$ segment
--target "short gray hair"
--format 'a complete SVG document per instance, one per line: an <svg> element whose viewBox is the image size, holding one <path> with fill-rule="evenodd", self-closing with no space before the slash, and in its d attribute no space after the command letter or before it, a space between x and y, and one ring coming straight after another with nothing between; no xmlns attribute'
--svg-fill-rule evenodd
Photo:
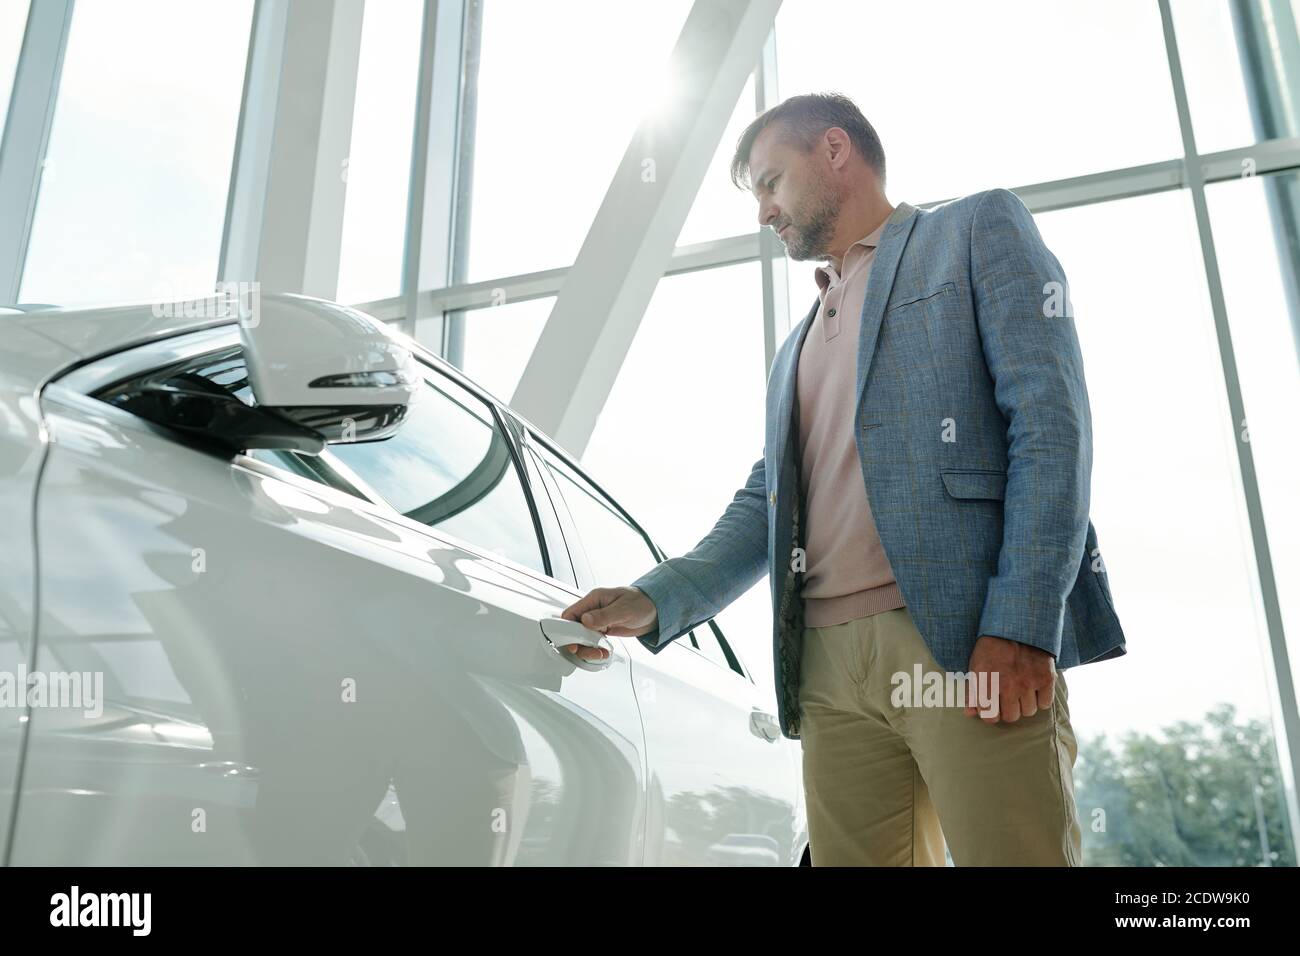
<svg viewBox="0 0 1300 956"><path fill-rule="evenodd" d="M853 145L884 185L886 169L883 148L874 129L851 99L843 94L831 92L790 97L756 117L740 136L730 166L731 179L738 188L749 188L749 157L755 140L763 129L774 123L781 123L784 140L804 152L812 150L816 140L830 127L839 127L847 132Z"/></svg>

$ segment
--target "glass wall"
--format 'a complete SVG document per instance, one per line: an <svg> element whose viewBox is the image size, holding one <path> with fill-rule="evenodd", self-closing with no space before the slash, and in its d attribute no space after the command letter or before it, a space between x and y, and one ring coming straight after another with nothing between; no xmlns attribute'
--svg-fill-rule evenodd
<svg viewBox="0 0 1300 956"><path fill-rule="evenodd" d="M756 227L757 208L751 194L736 188L730 181L729 168L736 141L756 113L754 83L752 76L745 85L678 238L678 245L686 245L754 231Z"/></svg>
<svg viewBox="0 0 1300 956"><path fill-rule="evenodd" d="M634 516L669 555L684 554L709 532L763 453L765 377L763 370L762 295L758 262L661 278L582 458L583 466ZM766 577L718 618L718 623L756 673L770 672L771 611Z"/></svg>
<svg viewBox="0 0 1300 956"><path fill-rule="evenodd" d="M346 302L364 302L400 294L423 13L423 0L386 0L365 5L350 152L341 174L347 182L337 298Z"/></svg>
<svg viewBox="0 0 1300 956"><path fill-rule="evenodd" d="M604 0L554 0L544 3L486 2L483 9L480 58L474 90L476 121L473 130L472 196L469 206L468 281L475 281L571 265L641 116L654 106L671 81L664 68L690 7L690 0L663 0L650 5L609 3Z"/></svg>
<svg viewBox="0 0 1300 956"><path fill-rule="evenodd" d="M462 369L501 401L509 402L540 336L555 300L552 296L517 302L506 301L503 290L495 305L465 312Z"/></svg>
<svg viewBox="0 0 1300 956"><path fill-rule="evenodd" d="M1248 442L1253 453L1276 579L1280 585L1281 613L1294 648L1300 635L1300 563L1300 444L1296 440L1296 416L1300 403L1300 337L1292 314L1283 270L1297 266L1283 235L1277 232L1269 192L1285 205L1300 195L1300 173L1290 172L1263 177L1249 176L1209 186L1207 195L1221 278L1247 418L1236 426L1237 439ZM1294 675L1300 687L1300 652L1290 656Z"/></svg>
<svg viewBox="0 0 1300 956"><path fill-rule="evenodd" d="M1088 377L1095 439L1091 511L1130 648L1127 657L1071 672L1071 706L1082 749L1076 780L1088 864L1292 864L1270 678L1279 633L1268 632L1247 506L1258 493L1293 661L1300 659L1300 509L1300 455L1291 424L1300 401L1300 150L1280 138L1226 179L1221 159L1206 191L1210 231L1202 235L1185 185L1132 198L1114 174L1131 165L1166 162L1176 178L1184 158L1175 95L1184 91L1199 153L1252 147L1261 136L1295 136L1300 87L1296 2L1260 0L1269 43L1253 54L1231 5L1215 0L1170 0L1183 71L1177 92L1155 0L1001 0L994 8L958 0L785 0L775 23L776 70L755 61L780 96L833 89L852 96L879 132L888 157L888 197L921 206L992 187L1034 187L1091 174L1101 193L1061 192L1035 219L1067 272ZM458 207L445 225L456 255L454 299L483 305L458 314L446 339L468 373L500 398L510 401L559 294L582 295L564 282L636 126L680 79L665 72L691 0L640 6L588 0L469 0L457 156ZM129 5L77 4L22 283L22 299L70 302L190 295L209 291L215 278L253 3L249 0L138 1ZM672 555L687 551L712 527L762 451L766 311L779 342L817 300L812 263L776 262L788 277L788 295L766 303L755 251L756 204L726 176L734 141L755 112L755 78L742 90L677 242L718 249L702 270L661 278L583 455L584 463ZM342 301L397 300L384 317L434 334L442 315L403 316L400 290L423 2L366 3L337 287ZM766 689L772 687L768 590L763 581L718 619ZM27 4L0 4L0 105L7 101ZM1220 283L1246 420L1232 421L1212 290ZM514 275L557 269L546 296L516 302ZM1292 115L1271 124L1261 118L1261 83ZM868 56L833 56L827 40L862 36ZM1238 451L1249 443L1259 487L1243 477Z"/></svg>
<svg viewBox="0 0 1300 956"><path fill-rule="evenodd" d="M1232 4L1216 0L1172 0L1171 4L1194 132L1198 151L1207 152L1247 146L1256 141L1251 124L1245 79L1232 21Z"/></svg>
<svg viewBox="0 0 1300 956"><path fill-rule="evenodd" d="M922 2L785 0L776 21L780 98L810 92L839 91L853 98L880 136L886 156L890 199L920 204L998 186L1011 187L1166 159L1180 153L1179 132L1156 4L1117 0L999 0L995 7L956 0L926 0ZM827 33L864 38L870 56L827 56Z"/></svg>
<svg viewBox="0 0 1300 956"><path fill-rule="evenodd" d="M1267 634L1258 607L1252 552L1212 316L1190 195L1177 191L1036 215L1044 239L1066 269L1089 389L1094 437L1091 513L1114 598L1130 645L1127 657L1069 670L1072 724L1081 743L1077 796L1085 833L1085 862L1179 865L1236 865L1261 862L1255 815L1240 820L1245 846L1224 846L1221 831L1239 822L1232 816L1203 831L1184 818L1213 823L1215 812L1188 803L1213 797L1254 810L1252 792L1208 794L1199 782L1200 772L1229 775L1227 762L1240 763L1236 733L1251 737L1253 771L1270 789L1261 793L1273 864L1294 859L1285 832L1267 685ZM1173 801L1150 802L1152 792Z"/></svg>
<svg viewBox="0 0 1300 956"><path fill-rule="evenodd" d="M30 0L10 0L0 5L0 136L4 131L12 86L20 52L30 4Z"/></svg>
<svg viewBox="0 0 1300 956"><path fill-rule="evenodd" d="M212 293L216 280L253 6L252 0L137 0L131 4L79 3L74 9L58 97L21 287L23 301L63 304L180 299Z"/></svg>

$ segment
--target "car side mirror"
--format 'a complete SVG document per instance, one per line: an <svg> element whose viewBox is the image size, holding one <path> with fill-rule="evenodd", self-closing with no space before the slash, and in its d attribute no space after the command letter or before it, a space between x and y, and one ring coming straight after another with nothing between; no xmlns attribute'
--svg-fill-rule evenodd
<svg viewBox="0 0 1300 956"><path fill-rule="evenodd" d="M240 333L251 391L256 405L319 436L326 443L371 441L391 436L405 419L409 406L421 392L422 377L412 354L379 320L348 306L296 294L262 295L246 316L241 304Z"/></svg>

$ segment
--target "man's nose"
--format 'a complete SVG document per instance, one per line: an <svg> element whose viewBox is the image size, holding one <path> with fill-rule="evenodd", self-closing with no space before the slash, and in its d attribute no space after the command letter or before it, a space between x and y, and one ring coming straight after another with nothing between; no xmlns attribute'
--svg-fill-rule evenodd
<svg viewBox="0 0 1300 956"><path fill-rule="evenodd" d="M779 211L774 205L768 205L760 204L758 219L760 227L771 225L775 220Z"/></svg>

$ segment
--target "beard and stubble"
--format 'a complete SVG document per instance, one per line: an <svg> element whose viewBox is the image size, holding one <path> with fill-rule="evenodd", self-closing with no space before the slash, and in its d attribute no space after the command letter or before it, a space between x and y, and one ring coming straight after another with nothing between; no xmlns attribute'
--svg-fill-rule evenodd
<svg viewBox="0 0 1300 956"><path fill-rule="evenodd" d="M830 253L827 248L833 236L838 208L837 198L832 188L824 180L818 182L815 190L805 205L807 212L800 210L792 212L787 218L788 227L782 237L789 257L797 262L815 259L829 260Z"/></svg>

